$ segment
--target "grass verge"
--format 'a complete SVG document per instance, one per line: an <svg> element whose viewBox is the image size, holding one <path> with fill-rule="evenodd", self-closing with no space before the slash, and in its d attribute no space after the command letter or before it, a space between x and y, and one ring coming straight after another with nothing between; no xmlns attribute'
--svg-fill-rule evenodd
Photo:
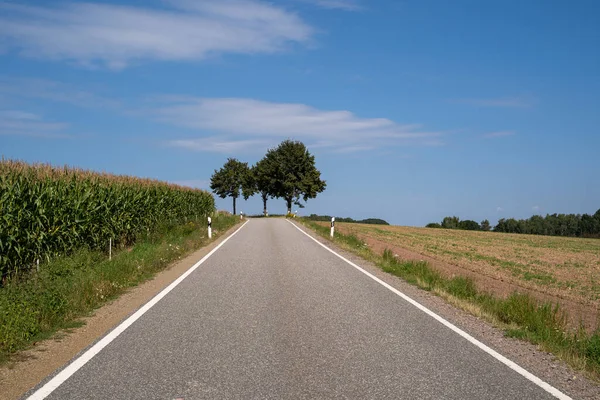
<svg viewBox="0 0 600 400"><path fill-rule="evenodd" d="M334 240L330 238L330 228L301 218L303 224L316 232L321 236L366 259L373 262L386 272L395 275L420 288L431 292L445 299L454 305L488 321L503 329L507 336L522 339L538 345L544 350L550 352L579 370L587 372L590 378L600 382L600 329L590 334L584 328L574 331L567 329L565 313L557 306L549 303L541 303L527 294L514 293L506 298L499 298L478 290L471 279L462 277L446 278L425 262L401 261L387 248L382 255L374 253L356 236L336 233Z"/></svg>
<svg viewBox="0 0 600 400"><path fill-rule="evenodd" d="M133 247L117 252L109 262L106 254L97 251L81 250L70 256L59 258L40 266L40 271L20 279L7 282L0 290L0 364L5 363L16 352L30 347L32 343L51 337L59 330L71 328L81 324L80 318L134 286L150 278L170 264L209 242L206 231L206 223L190 223L184 225L166 228L155 234L138 241ZM239 222L238 217L219 214L212 221L213 237L217 237Z"/></svg>
<svg viewBox="0 0 600 400"><path fill-rule="evenodd" d="M255 214L253 215L248 215L248 218L279 218L287 216L284 214L270 214L267 216L266 216L263 214Z"/></svg>

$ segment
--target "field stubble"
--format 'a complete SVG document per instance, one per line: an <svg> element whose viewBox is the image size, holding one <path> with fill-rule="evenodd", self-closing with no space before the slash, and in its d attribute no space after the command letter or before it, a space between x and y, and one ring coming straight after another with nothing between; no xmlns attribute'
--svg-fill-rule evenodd
<svg viewBox="0 0 600 400"><path fill-rule="evenodd" d="M370 249L379 254L388 248L400 259L426 261L434 268L447 277L464 276L472 279L480 290L504 297L516 291L528 293L542 301L558 303L568 316L572 326L582 325L592 330L598 326L600 302L600 239L588 239L482 232L391 226L381 226L337 223L336 229L342 233L355 235L366 243Z"/></svg>

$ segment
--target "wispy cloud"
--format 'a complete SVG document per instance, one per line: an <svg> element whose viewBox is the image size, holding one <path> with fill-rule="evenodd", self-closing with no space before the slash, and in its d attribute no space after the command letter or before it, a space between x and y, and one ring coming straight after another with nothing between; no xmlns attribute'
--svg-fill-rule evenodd
<svg viewBox="0 0 600 400"><path fill-rule="evenodd" d="M357 11L362 9L362 8L357 0L296 0L305 3L309 3L322 8L331 9L339 9L347 11Z"/></svg>
<svg viewBox="0 0 600 400"><path fill-rule="evenodd" d="M211 1L171 0L166 2L166 8L150 8L123 6L101 3L82 3L72 2L52 7L28 6L0 2L0 42L4 42L6 47L18 50L22 55L36 58L68 61L91 67L104 66L113 69L121 69L133 63L148 60L202 60L214 54L231 53L253 54L258 53L271 53L283 50L291 43L303 43L310 40L314 30L295 14L266 2L255 0L227 0Z"/></svg>
<svg viewBox="0 0 600 400"><path fill-rule="evenodd" d="M479 107L513 108L532 108L537 102L534 97L526 95L521 96L493 98L471 98L453 99L449 101L453 103L464 104Z"/></svg>
<svg viewBox="0 0 600 400"><path fill-rule="evenodd" d="M19 78L4 76L0 76L0 96L15 98L38 99L71 104L80 107L107 107L116 108L121 106L120 101L100 96L90 91L83 90L61 82L35 78Z"/></svg>
<svg viewBox="0 0 600 400"><path fill-rule="evenodd" d="M420 124L401 125L391 120L383 118L361 118L348 111L330 111L320 110L303 104L285 103L276 103L244 98L182 98L173 97L165 99L168 104L152 109L150 114L160 121L174 125L201 131L203 136L197 139L183 139L169 141L170 145L188 148L192 150L231 153L257 148L265 149L286 138L301 140L314 147L320 147L342 152L359 151L403 144L439 145L441 132L424 131Z"/></svg>
<svg viewBox="0 0 600 400"><path fill-rule="evenodd" d="M273 143L272 141L264 140L244 140L214 136L209 137L173 140L167 142L168 145L175 147L186 148L184 149L200 152L209 152L229 154L252 153L256 151L262 151L270 147Z"/></svg>
<svg viewBox="0 0 600 400"><path fill-rule="evenodd" d="M376 147L374 146L368 145L364 144L366 145L356 145L344 146L337 148L333 149L334 154L335 153L353 153L371 151L376 149Z"/></svg>
<svg viewBox="0 0 600 400"><path fill-rule="evenodd" d="M65 132L69 124L54 122L45 122L41 116L31 113L18 110L4 110L0 112L0 135L7 135L24 136L53 139L70 138L73 136Z"/></svg>
<svg viewBox="0 0 600 400"><path fill-rule="evenodd" d="M510 131L498 131L487 133L482 136L485 138L496 138L503 137L512 136L516 134L516 132L512 131L508 130Z"/></svg>

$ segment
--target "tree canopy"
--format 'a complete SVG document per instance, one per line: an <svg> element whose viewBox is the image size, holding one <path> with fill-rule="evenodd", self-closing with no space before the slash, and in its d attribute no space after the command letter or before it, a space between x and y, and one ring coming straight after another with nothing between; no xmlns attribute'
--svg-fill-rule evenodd
<svg viewBox="0 0 600 400"><path fill-rule="evenodd" d="M491 226L489 221L486 219L480 223L481 230L485 231L489 231L491 230Z"/></svg>
<svg viewBox="0 0 600 400"><path fill-rule="evenodd" d="M234 158L229 158L221 169L215 170L211 178L210 188L221 198L232 197L233 201L233 214L236 214L236 199L242 194L246 200L253 194L252 188L250 171L247 163L241 162Z"/></svg>
<svg viewBox="0 0 600 400"><path fill-rule="evenodd" d="M561 236L590 237L600 237L600 209L595 214L591 215L587 214L549 214L544 217L539 215L535 215L527 219L503 218L499 220L493 231L498 232ZM435 223L428 224L427 227L452 229L478 230L489 231L491 227L488 220L483 220L480 225L474 221L466 220L462 221L457 217L445 217L441 224Z"/></svg>
<svg viewBox="0 0 600 400"><path fill-rule="evenodd" d="M305 202L309 199L315 198L317 194L323 192L326 187L326 182L320 179L320 171L316 168L314 156L310 153L302 142L289 140L284 140L277 148L269 150L265 157L272 173L270 184L270 194L275 197L283 198L286 202L288 213L291 213L293 204L303 207L301 200Z"/></svg>
<svg viewBox="0 0 600 400"><path fill-rule="evenodd" d="M459 229L459 223L460 221L458 217L454 216L452 217L445 217L441 223L441 227L447 229Z"/></svg>
<svg viewBox="0 0 600 400"><path fill-rule="evenodd" d="M354 220L353 218L345 217L336 217L335 221L337 222L356 223L365 224L386 225L390 225L387 221L377 218L369 218L361 220ZM312 214L305 218L314 221L327 221L327 222L331 221L332 216L328 215L322 215Z"/></svg>
<svg viewBox="0 0 600 400"><path fill-rule="evenodd" d="M500 219L494 230L497 232L518 233L560 236L593 237L600 237L600 209L593 216L588 214L549 214L544 217L535 215L527 219L518 220L513 218L505 219Z"/></svg>
<svg viewBox="0 0 600 400"><path fill-rule="evenodd" d="M268 157L266 156L254 165L251 170L252 182L255 192L260 194L263 202L263 213L266 217L268 213L267 206L267 201L269 197L275 197L274 188L275 185L276 161L274 157Z"/></svg>

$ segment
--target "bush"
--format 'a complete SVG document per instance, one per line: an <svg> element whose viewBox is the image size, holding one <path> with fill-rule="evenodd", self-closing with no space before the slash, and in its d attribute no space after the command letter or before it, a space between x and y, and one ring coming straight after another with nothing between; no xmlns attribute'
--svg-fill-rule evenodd
<svg viewBox="0 0 600 400"><path fill-rule="evenodd" d="M459 222L458 228L464 230L481 230L481 226L476 222L471 220L464 220Z"/></svg>

